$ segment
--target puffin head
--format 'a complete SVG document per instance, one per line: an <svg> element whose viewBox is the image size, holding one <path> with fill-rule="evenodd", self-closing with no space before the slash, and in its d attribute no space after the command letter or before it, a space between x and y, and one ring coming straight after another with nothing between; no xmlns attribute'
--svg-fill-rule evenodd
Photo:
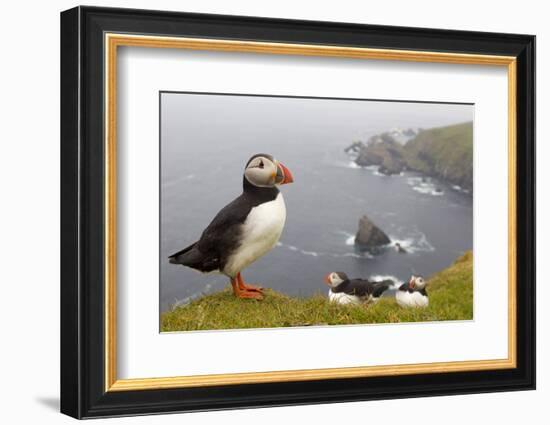
<svg viewBox="0 0 550 425"><path fill-rule="evenodd" d="M335 288L344 282L348 280L348 276L343 272L334 272L327 274L324 279L326 284L332 288Z"/></svg>
<svg viewBox="0 0 550 425"><path fill-rule="evenodd" d="M415 290L421 290L425 288L426 284L426 282L422 276L418 276L412 275L409 281L408 286L410 289Z"/></svg>
<svg viewBox="0 0 550 425"><path fill-rule="evenodd" d="M244 176L247 181L253 185L259 187L272 187L293 182L293 177L291 173L284 165L268 154L256 154L250 158L245 167Z"/></svg>

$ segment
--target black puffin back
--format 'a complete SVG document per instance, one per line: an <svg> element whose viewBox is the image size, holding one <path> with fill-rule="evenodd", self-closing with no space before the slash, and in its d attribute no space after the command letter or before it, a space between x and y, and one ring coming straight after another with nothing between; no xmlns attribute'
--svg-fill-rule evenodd
<svg viewBox="0 0 550 425"><path fill-rule="evenodd" d="M393 286L394 282L390 279L389 279L384 280L379 282L373 283L373 294L372 292L373 297L378 298L387 290L392 286Z"/></svg>
<svg viewBox="0 0 550 425"><path fill-rule="evenodd" d="M371 295L376 298L380 297L389 287L393 285L393 280L386 280L379 282L371 282L365 279L352 279L350 280L346 280L335 288L332 288L333 292L338 293L344 293L361 297L365 297Z"/></svg>
<svg viewBox="0 0 550 425"><path fill-rule="evenodd" d="M198 242L196 242L169 257L169 262L172 264L177 264L182 265L204 272L210 272L219 269L219 258L215 255L206 255L198 249Z"/></svg>
<svg viewBox="0 0 550 425"><path fill-rule="evenodd" d="M361 279L348 279L343 282L335 288L333 288L333 292L338 293L344 293L348 295L353 295L361 297L369 295L369 289L370 285L368 285L368 281Z"/></svg>

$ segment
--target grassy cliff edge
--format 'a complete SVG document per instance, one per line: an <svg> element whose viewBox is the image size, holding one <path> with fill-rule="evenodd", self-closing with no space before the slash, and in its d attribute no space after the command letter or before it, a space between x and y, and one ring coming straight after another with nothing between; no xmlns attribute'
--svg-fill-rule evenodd
<svg viewBox="0 0 550 425"><path fill-rule="evenodd" d="M404 155L407 165L410 169L441 178L449 182L460 186L471 191L473 187L473 121L459 124L422 131L404 147Z"/></svg>
<svg viewBox="0 0 550 425"><path fill-rule="evenodd" d="M186 305L177 307L161 315L161 332L201 330L260 328L332 325L454 320L473 320L473 253L468 251L447 268L437 273L428 279L429 307L425 309L406 309L399 307L391 297L381 299L377 304L369 306L340 305L329 302L325 291L308 298L291 297L269 289L265 291L265 299L261 301L236 299L229 288L197 299Z"/></svg>

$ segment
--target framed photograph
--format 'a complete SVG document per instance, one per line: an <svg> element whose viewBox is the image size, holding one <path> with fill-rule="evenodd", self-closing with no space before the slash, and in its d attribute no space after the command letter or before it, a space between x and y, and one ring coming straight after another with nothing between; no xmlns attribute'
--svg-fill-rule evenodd
<svg viewBox="0 0 550 425"><path fill-rule="evenodd" d="M61 412L81 418L533 389L535 385L535 74L535 36L87 7L78 7L61 13L61 190L62 194L61 363Z"/></svg>

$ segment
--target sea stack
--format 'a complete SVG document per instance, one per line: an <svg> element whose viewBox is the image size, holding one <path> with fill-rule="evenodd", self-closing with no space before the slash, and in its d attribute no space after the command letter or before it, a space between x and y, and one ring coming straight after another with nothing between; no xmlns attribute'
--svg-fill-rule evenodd
<svg viewBox="0 0 550 425"><path fill-rule="evenodd" d="M374 250L390 243L391 242L388 236L377 226L371 221L367 215L363 215L359 221L359 226L357 234L356 233L355 243L357 247L363 250Z"/></svg>

